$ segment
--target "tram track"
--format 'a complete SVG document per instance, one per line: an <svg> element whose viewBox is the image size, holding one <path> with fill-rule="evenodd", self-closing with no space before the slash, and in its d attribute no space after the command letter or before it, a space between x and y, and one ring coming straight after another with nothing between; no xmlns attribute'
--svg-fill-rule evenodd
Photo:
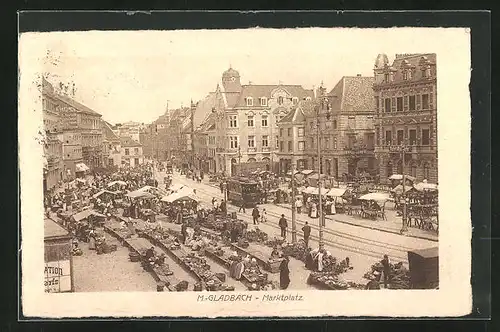
<svg viewBox="0 0 500 332"><path fill-rule="evenodd" d="M387 254L391 259L399 261L407 262L407 257L401 255L389 254L383 251L379 251L367 249L362 249L354 246L333 241L327 238L323 238L324 242L330 246L330 247L350 252L380 259L383 255ZM326 229L324 232L329 235L336 236L345 240L361 243L365 245L379 247L383 247L396 252L404 252L412 249L402 246L392 245L392 246L386 243L357 236L345 233ZM195 188L198 195L202 194L210 200L211 197L215 197L219 199L223 198L222 194L210 192L205 189ZM239 217L241 217L247 221L253 222L251 216L240 214L237 212ZM277 223L265 223L275 229L279 229ZM311 234L310 238L319 242L319 236ZM280 215L269 211L268 214L277 217ZM312 225L311 227L316 230L320 230L318 226ZM239 208L231 204L227 204L235 209ZM302 221L299 225L305 225ZM190 184L182 183L186 186ZM298 230L299 234L303 232Z"/></svg>

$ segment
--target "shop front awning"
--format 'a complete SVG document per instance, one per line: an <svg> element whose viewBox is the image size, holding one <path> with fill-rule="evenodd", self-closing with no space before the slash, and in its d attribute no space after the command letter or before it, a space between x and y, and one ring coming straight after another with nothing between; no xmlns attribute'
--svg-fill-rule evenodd
<svg viewBox="0 0 500 332"><path fill-rule="evenodd" d="M79 163L75 165L76 172L84 172L90 170L88 166L83 163Z"/></svg>

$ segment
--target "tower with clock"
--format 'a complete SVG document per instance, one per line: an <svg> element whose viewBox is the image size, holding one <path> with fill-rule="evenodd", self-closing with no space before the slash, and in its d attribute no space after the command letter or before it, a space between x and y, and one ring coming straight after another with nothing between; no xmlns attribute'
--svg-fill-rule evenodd
<svg viewBox="0 0 500 332"><path fill-rule="evenodd" d="M230 67L230 68L223 73L222 78L222 84L225 92L227 92L240 93L242 89L239 72Z"/></svg>

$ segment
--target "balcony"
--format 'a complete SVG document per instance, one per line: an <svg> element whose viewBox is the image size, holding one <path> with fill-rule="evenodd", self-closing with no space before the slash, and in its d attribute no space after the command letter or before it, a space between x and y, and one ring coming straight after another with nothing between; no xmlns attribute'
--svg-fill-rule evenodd
<svg viewBox="0 0 500 332"><path fill-rule="evenodd" d="M262 147L262 152L266 153L269 152L270 152L270 148L268 147Z"/></svg>
<svg viewBox="0 0 500 332"><path fill-rule="evenodd" d="M257 149L254 147L250 148L248 148L247 151L249 153L256 153Z"/></svg>

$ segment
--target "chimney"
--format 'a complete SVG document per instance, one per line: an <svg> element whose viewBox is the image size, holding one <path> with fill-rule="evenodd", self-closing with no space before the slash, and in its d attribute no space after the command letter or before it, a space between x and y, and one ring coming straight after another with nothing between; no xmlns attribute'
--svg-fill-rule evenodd
<svg viewBox="0 0 500 332"><path fill-rule="evenodd" d="M355 75L358 77L359 77L363 76L360 74Z"/></svg>
<svg viewBox="0 0 500 332"><path fill-rule="evenodd" d="M252 85L252 81L249 81L248 85Z"/></svg>

